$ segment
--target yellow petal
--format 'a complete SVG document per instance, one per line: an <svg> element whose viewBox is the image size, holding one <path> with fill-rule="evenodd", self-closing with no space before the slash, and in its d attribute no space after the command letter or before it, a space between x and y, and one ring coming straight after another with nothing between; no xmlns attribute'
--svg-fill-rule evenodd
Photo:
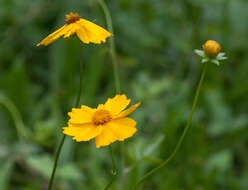
<svg viewBox="0 0 248 190"><path fill-rule="evenodd" d="M120 141L124 141L123 140L132 136L133 136L137 129L135 128L136 124L136 123L133 119L129 118L125 117L127 118L122 118L113 120L110 122L106 124L106 128L113 133L116 138ZM104 127L105 129L105 126Z"/></svg>
<svg viewBox="0 0 248 190"><path fill-rule="evenodd" d="M81 109L87 112L92 115L93 115L96 110L95 108L91 108L87 106L83 105L82 104Z"/></svg>
<svg viewBox="0 0 248 190"><path fill-rule="evenodd" d="M129 118L123 118L119 119L113 120L112 121L104 125L103 126L102 131L95 139L96 147L98 148L102 146L107 146L114 142L118 140L121 141L132 136L133 136L137 129L135 128L136 124L136 123L133 119Z"/></svg>
<svg viewBox="0 0 248 190"><path fill-rule="evenodd" d="M81 108L73 108L71 113L70 111L68 114L70 117L69 123L73 124L77 124L90 123L92 122L92 116L93 110L91 114L91 112L89 112L90 108L86 106L82 106Z"/></svg>
<svg viewBox="0 0 248 190"><path fill-rule="evenodd" d="M116 137L111 130L110 130L105 126L103 126L102 129L101 133L95 138L96 148L100 148L102 146L107 146L112 143L116 141L117 139Z"/></svg>
<svg viewBox="0 0 248 190"><path fill-rule="evenodd" d="M82 29L78 29L76 32L77 35L80 40L84 43L89 44L90 42L90 40L86 34L86 32L84 28L80 28Z"/></svg>
<svg viewBox="0 0 248 190"><path fill-rule="evenodd" d="M97 110L101 109L105 109L104 104L99 104L97 108Z"/></svg>
<svg viewBox="0 0 248 190"><path fill-rule="evenodd" d="M76 125L78 126L69 125L69 127L64 127L63 129L63 133L70 136L73 136L73 140L76 140L77 142L84 141L88 141L94 138L100 134L102 130L102 126L96 126L92 124L84 124L82 125Z"/></svg>
<svg viewBox="0 0 248 190"><path fill-rule="evenodd" d="M87 38L86 42L87 41L98 44L102 42L105 42L107 37L111 36L111 32L110 34L108 31L101 27L89 21L84 19L80 19L77 23L81 26L79 30L81 31L79 32L78 30L77 34L79 38L83 41L81 38L83 38L85 40L84 38ZM81 36L83 35L84 37Z"/></svg>
<svg viewBox="0 0 248 190"><path fill-rule="evenodd" d="M121 113L114 117L115 118L121 118L126 116L133 112L141 103L140 102L138 103L123 111Z"/></svg>
<svg viewBox="0 0 248 190"><path fill-rule="evenodd" d="M131 100L129 99L127 99L126 95L117 95L113 98L109 98L104 105L104 109L108 110L112 115L116 115L118 114L128 106Z"/></svg>
<svg viewBox="0 0 248 190"><path fill-rule="evenodd" d="M67 38L74 34L76 31L77 29L78 31L78 25L76 23L72 23L71 25L70 23L70 29L64 34L64 38Z"/></svg>
<svg viewBox="0 0 248 190"><path fill-rule="evenodd" d="M71 25L67 25L67 24L65 25L48 36L39 43L38 42L37 46L43 45L47 46L45 45L48 45L53 42L60 37L66 33L67 33L68 29L69 31L71 27L69 26Z"/></svg>

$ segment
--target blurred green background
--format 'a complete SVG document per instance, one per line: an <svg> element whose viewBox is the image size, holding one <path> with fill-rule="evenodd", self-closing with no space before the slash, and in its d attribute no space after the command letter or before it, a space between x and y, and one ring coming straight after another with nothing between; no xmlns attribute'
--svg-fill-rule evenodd
<svg viewBox="0 0 248 190"><path fill-rule="evenodd" d="M193 49L200 49L202 44L209 39L217 40L221 44L229 59L223 62L219 68L213 64L209 65L196 112L190 129L180 150L173 161L147 180L142 187L143 190L248 190L248 184L248 71L248 47L247 43L248 29L248 0L243 0L106 0L112 16L122 89L134 102L141 101L141 105L132 116L137 122L138 131L135 136L125 141L126 150L123 170L111 190L126 190L136 182L146 172L157 165L170 154L178 141L189 115L195 90L202 68L199 57L194 54ZM61 129L65 125L68 118L67 113L74 105L79 83L79 42L75 37L65 40L59 40L47 47L34 46L50 33L64 24L65 14L73 11L101 26L106 27L103 11L96 0L0 0L0 149L0 190L45 190L51 173L56 146L62 136ZM54 190L91 190L102 189L110 178L111 162L107 148L96 149L94 142L76 143L68 136L59 161ZM94 106L115 95L113 72L108 43L100 45L84 45L83 54L84 63L82 104ZM113 146L119 168L121 167L119 145L117 141Z"/></svg>

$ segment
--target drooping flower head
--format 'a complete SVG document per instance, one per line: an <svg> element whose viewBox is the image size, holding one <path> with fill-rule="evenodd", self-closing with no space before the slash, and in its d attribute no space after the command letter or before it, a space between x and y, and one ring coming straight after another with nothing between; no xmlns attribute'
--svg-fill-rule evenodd
<svg viewBox="0 0 248 190"><path fill-rule="evenodd" d="M101 27L89 21L82 18L76 13L71 13L66 15L66 24L48 36L39 43L38 42L37 46L43 45L46 46L50 44L59 38L59 37L64 36L64 38L67 38L74 34L76 34L79 39L84 43L88 44L91 43L100 44L101 42L105 42L107 38L112 35L108 31Z"/></svg>
<svg viewBox="0 0 248 190"><path fill-rule="evenodd" d="M219 52L221 51L221 47L219 43L213 40L209 40L205 42L203 46L203 50L195 50L195 53L201 57L202 57L202 63L209 62L211 62L219 66L221 60L224 60L228 58L226 57L224 52Z"/></svg>
<svg viewBox="0 0 248 190"><path fill-rule="evenodd" d="M138 103L125 110L125 109L129 104L131 100L127 99L126 95L117 95L113 98L109 98L105 104L99 104L97 108L92 108L82 105L81 108L73 108L71 112L67 113L70 117L68 124L68 126L63 128L63 133L70 136L74 136L72 138L78 142L84 141L88 141L95 138L96 147L107 146L116 141L123 141L127 138L132 137L136 131L136 122L132 118L126 117L131 113L141 104Z"/></svg>

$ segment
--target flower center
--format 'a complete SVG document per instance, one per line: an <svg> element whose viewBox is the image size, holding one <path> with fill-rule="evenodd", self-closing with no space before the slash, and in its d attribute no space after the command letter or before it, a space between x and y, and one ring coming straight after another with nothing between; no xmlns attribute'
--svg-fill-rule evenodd
<svg viewBox="0 0 248 190"><path fill-rule="evenodd" d="M112 117L109 111L105 110L101 109L103 110L99 110L95 112L92 118L93 123L96 125L102 125L108 122L112 119Z"/></svg>
<svg viewBox="0 0 248 190"><path fill-rule="evenodd" d="M69 24L74 23L79 20L80 20L80 16L76 13L72 13L71 11L71 13L66 15L66 23Z"/></svg>

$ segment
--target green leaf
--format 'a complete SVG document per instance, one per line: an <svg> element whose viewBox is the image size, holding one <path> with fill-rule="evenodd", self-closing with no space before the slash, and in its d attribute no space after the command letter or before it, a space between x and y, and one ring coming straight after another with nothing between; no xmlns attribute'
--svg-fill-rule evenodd
<svg viewBox="0 0 248 190"><path fill-rule="evenodd" d="M162 135L158 136L154 141L151 141L153 142L149 144L151 145L147 146L148 147L144 150L143 155L145 157L146 157L152 154L159 146L163 141L165 137Z"/></svg>
<svg viewBox="0 0 248 190"><path fill-rule="evenodd" d="M41 175L47 179L49 179L53 168L54 160L54 159L49 155L44 154L46 155L41 155L31 156L31 157L27 159L28 164L34 169L38 171ZM80 170L72 163L66 163L66 164L58 166L56 174L57 177L62 179L73 180L78 180L82 179L83 176Z"/></svg>
<svg viewBox="0 0 248 190"><path fill-rule="evenodd" d="M2 190L6 190L10 189L8 187L8 185L10 178L11 173L13 168L13 164L14 164L13 160L10 159L5 162L2 162L2 164L0 168L0 189Z"/></svg>
<svg viewBox="0 0 248 190"><path fill-rule="evenodd" d="M220 152L218 152L211 157L208 161L206 166L207 171L210 171L215 169L221 172L225 172L230 168L232 161L232 153L228 150L224 150Z"/></svg>

